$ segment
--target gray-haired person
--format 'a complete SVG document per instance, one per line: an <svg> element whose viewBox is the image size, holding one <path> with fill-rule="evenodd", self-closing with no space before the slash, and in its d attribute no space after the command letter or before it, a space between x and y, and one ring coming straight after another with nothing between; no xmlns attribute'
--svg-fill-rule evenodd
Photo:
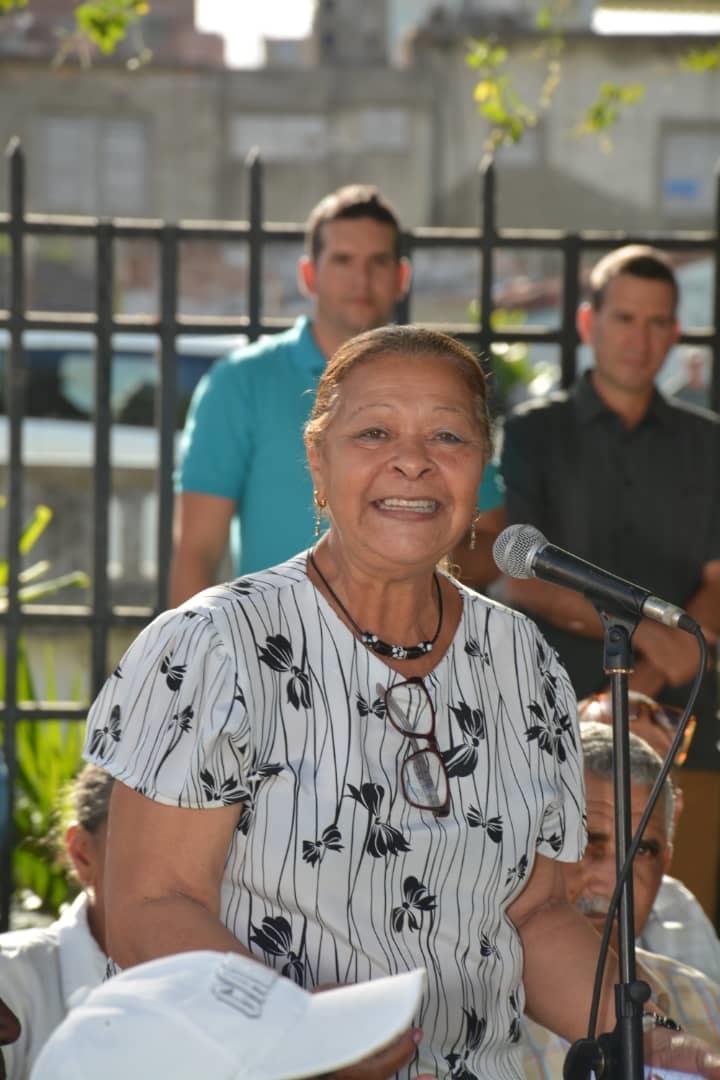
<svg viewBox="0 0 720 1080"><path fill-rule="evenodd" d="M612 730L603 722L589 721L580 724L586 785L588 844L582 859L576 863L562 863L562 869L568 898L601 931L615 884L613 749ZM638 949L637 956L645 972L665 988L665 994L655 994L655 1000L687 1034L703 1038L715 1051L720 1051L720 987L701 972L675 959ZM672 855L675 796L671 781L667 779L663 793L648 823L633 866L633 885L636 934L644 927ZM523 1031L525 1046L523 1063L526 1080L560 1080L568 1043L545 1028L524 1018ZM631 803L633 832L637 826L662 765L662 758L642 739L630 732Z"/></svg>
<svg viewBox="0 0 720 1080"><path fill-rule="evenodd" d="M114 779L97 765L85 765L71 786L69 820L64 835L65 853L83 890L57 921L47 927L18 930L0 935L0 998L4 1007L14 1015L20 1027L19 1037L2 1048L4 1075L10 1080L26 1080L34 1061L52 1032L61 1022L69 1010L73 996L79 989L94 987L102 981L106 972L103 872L109 802Z"/></svg>

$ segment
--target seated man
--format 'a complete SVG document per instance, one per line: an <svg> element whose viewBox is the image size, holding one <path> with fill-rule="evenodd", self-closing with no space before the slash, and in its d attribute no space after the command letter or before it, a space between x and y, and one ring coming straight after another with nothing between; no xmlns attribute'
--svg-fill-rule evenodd
<svg viewBox="0 0 720 1080"><path fill-rule="evenodd" d="M683 883L664 873L659 891L637 943L646 950L675 958L701 971L720 985L720 941L710 920L693 894ZM659 704L643 694L631 691L629 695L629 712L630 730L644 739L663 759L667 756L681 717L681 709ZM581 720L592 720L610 724L612 720L610 693L604 692L585 699L579 703L578 713ZM675 793L674 828L678 825L683 806L682 790L679 785L679 770L686 758L695 726L694 718L688 726L671 774Z"/></svg>
<svg viewBox="0 0 720 1080"><path fill-rule="evenodd" d="M612 732L605 723L583 722L581 726L587 802L588 845L581 862L561 864L568 895L601 932L616 880L614 830L613 754ZM670 1017L688 1033L703 1038L713 1047L720 1050L720 987L701 972L673 959L638 949L637 958L647 973L665 987L667 1000L658 999ZM639 934L644 927L671 857L674 807L674 793L670 780L649 821L633 867L635 929ZM568 1044L551 1032L524 1017L524 1075L531 1080L560 1080ZM636 828L662 765L661 759L645 741L630 733L630 752L632 829Z"/></svg>
<svg viewBox="0 0 720 1080"><path fill-rule="evenodd" d="M0 935L0 1000L20 1023L19 1037L2 1048L2 1060L8 1080L26 1080L35 1059L46 1041L68 1012L73 994L81 988L95 987L104 979L106 970L103 882L104 857L108 810L113 778L95 765L85 765L72 786L72 819L65 833L66 851L83 890L62 916L48 927L13 931Z"/></svg>

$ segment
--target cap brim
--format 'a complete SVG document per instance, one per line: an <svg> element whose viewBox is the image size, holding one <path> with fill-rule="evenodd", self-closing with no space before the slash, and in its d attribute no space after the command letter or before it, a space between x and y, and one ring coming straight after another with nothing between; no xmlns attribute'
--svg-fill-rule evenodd
<svg viewBox="0 0 720 1080"><path fill-rule="evenodd" d="M351 1065L381 1050L410 1029L419 1008L425 984L425 969L418 969L408 972L316 993L302 1024L295 1029L290 1040L283 1045L278 1045L275 1053L265 1056L263 1066L271 1080L302 1080Z"/></svg>

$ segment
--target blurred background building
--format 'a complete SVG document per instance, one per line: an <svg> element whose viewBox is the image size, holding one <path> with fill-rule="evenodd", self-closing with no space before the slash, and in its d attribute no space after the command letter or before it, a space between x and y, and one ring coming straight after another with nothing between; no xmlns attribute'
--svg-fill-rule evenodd
<svg viewBox="0 0 720 1080"><path fill-rule="evenodd" d="M504 42L517 91L531 103L538 99L545 69L537 50L546 38L537 29L538 0L316 0L309 36L266 39L262 67L238 70L226 66L223 38L197 29L194 0L150 0L150 13L109 58L73 50L72 0L29 0L28 5L0 18L0 147L19 135L27 160L28 209L35 213L208 221L245 219L248 199L247 155L257 147L263 162L263 217L272 222L300 222L320 196L342 184L357 181L378 183L408 226L477 226L481 220L479 169L489 131L472 95L479 74L466 63L472 40L487 38ZM720 157L720 63L698 74L680 70L678 57L719 40L692 30L691 17L709 4L653 0L652 32L597 32L597 0L570 0L555 7L564 42L560 87L552 106L516 146L500 148L496 161L499 224L504 227L650 231L709 229L713 220L716 160ZM157 576L154 449L117 467L124 495L113 504L112 577L126 602L142 602L149 581ZM94 238L55 235L27 237L27 304L30 309L71 313L93 310L95 295ZM179 314L239 317L247 314L248 259L246 243L183 241L180 251ZM470 322L476 317L481 262L477 250L447 247L415 253L411 317L424 322ZM38 472L28 474L27 499L50 502L57 514L51 560L59 573L86 563L88 468L80 479L77 457L63 462L34 438ZM560 255L528 246L495 252L493 304L514 312L517 323L554 324L561 308ZM157 316L160 291L158 249L153 240L125 239L116 244L113 304L116 314ZM306 307L295 282L299 242L263 251L263 315L289 319ZM644 100L625 111L610 133L611 148L574 130L604 80L644 85ZM683 323L690 329L711 326L714 282L711 260L680 254ZM85 418L92 413L92 346L72 340L60 365L68 400ZM707 356L696 348L689 359L678 349L666 372L674 390L707 401ZM134 386L145 388L154 344L136 341L116 385L119 424ZM539 373L538 390L548 389L547 372L557 372L558 348L536 345L519 350ZM662 33L661 7L684 10L688 28L684 35ZM8 238L0 231L0 310L9 304ZM605 14L643 12L650 0L602 0ZM8 170L0 168L0 212L8 208ZM63 463L64 514L53 499ZM150 427L135 426L132 443L139 448ZM213 349L205 341L201 353L208 363ZM144 398L150 425L153 400Z"/></svg>

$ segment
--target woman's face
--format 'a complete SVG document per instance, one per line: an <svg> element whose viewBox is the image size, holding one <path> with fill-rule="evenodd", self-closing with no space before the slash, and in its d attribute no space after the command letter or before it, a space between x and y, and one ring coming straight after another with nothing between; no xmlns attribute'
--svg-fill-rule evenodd
<svg viewBox="0 0 720 1080"><path fill-rule="evenodd" d="M405 566L433 564L455 546L469 527L484 466L484 440L467 382L451 362L431 356L423 357L384 356L358 364L341 384L337 407L319 446L307 448L315 488L327 501L335 532L347 553L370 563L393 564Z"/></svg>

